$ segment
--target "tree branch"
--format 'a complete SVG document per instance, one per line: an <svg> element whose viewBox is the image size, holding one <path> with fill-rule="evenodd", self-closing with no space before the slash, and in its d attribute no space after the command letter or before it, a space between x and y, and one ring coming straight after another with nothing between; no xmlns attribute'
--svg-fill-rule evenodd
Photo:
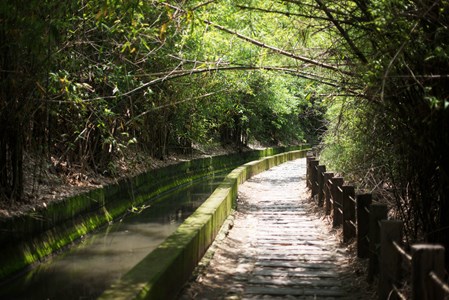
<svg viewBox="0 0 449 300"><path fill-rule="evenodd" d="M196 6L192 8L191 7L191 11L194 11L200 8L201 7L205 6L212 3L216 2L216 0L209 0L211 1L207 1L203 3L201 3Z"/></svg>
<svg viewBox="0 0 449 300"><path fill-rule="evenodd" d="M168 107L182 103L184 103L190 101L209 97L219 93L226 92L226 90L219 90L221 91L207 93L202 95L178 101L155 107L145 111L134 117L126 122L125 125L128 125L133 121L149 113L163 108Z"/></svg>
<svg viewBox="0 0 449 300"><path fill-rule="evenodd" d="M316 1L320 7L331 21L336 27L337 29L346 41L347 42L349 46L355 54L362 62L366 64L368 61L361 51L358 48L354 43L347 33L340 24L338 20L335 19L330 11L323 2L322 0L316 0Z"/></svg>
<svg viewBox="0 0 449 300"><path fill-rule="evenodd" d="M324 63L299 55L295 54L273 46L268 45L249 37L243 35L237 32L207 20L203 20L203 22L213 27L231 34L236 36L259 47L269 49L277 53L297 60L313 65L334 71L347 75L353 75L353 73L343 70L342 70L335 66Z"/></svg>
<svg viewBox="0 0 449 300"><path fill-rule="evenodd" d="M326 17L318 16L310 14L293 13L288 11L284 11L265 9L257 7L245 6L241 5L237 5L235 6L241 9L242 9L259 11L265 13L281 14L287 16L287 17L294 16L303 17L303 18L320 20L327 21L332 21L332 20ZM347 24L353 26L367 30L371 29L370 28L357 24L353 21L361 21L356 19L358 18L354 18L351 20L338 20L339 23Z"/></svg>
<svg viewBox="0 0 449 300"><path fill-rule="evenodd" d="M218 67L214 68L207 68L184 70L173 70L168 72L164 72L148 74L148 76L161 76L144 84L136 88L122 94L120 96L128 96L138 91L158 83L173 79L191 75L196 74L218 71L255 70L260 70L284 72L284 73L298 77L314 81L330 86L339 88L348 92L355 95L359 95L361 93L348 89L340 84L336 81L332 79L322 77L312 73L308 73L299 71L297 69L293 69L281 67L259 66L234 66Z"/></svg>
<svg viewBox="0 0 449 300"><path fill-rule="evenodd" d="M229 29L225 27L214 23L208 20L203 20L204 23L209 25L215 28L236 36L241 39L251 43L259 47L272 50L276 53L310 64L316 66L324 68L330 70L335 71L342 74L349 75L354 75L352 72L346 71L339 68L333 65L331 65L303 56L295 54L273 46L268 45L264 43L251 38ZM187 12L181 8L177 7L165 2L159 3L166 5L176 9L184 13Z"/></svg>

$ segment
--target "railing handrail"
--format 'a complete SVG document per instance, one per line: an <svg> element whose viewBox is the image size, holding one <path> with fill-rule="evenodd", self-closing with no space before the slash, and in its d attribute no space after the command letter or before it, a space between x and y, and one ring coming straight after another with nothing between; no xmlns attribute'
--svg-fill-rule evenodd
<svg viewBox="0 0 449 300"><path fill-rule="evenodd" d="M411 266L412 260L412 255L410 254L395 241L392 241L392 243L394 247L401 256L403 260L403 261L407 262L408 265Z"/></svg>
<svg viewBox="0 0 449 300"><path fill-rule="evenodd" d="M449 294L449 285L440 278L440 276L433 271L430 271L428 275L438 287L442 289L445 292L443 293Z"/></svg>

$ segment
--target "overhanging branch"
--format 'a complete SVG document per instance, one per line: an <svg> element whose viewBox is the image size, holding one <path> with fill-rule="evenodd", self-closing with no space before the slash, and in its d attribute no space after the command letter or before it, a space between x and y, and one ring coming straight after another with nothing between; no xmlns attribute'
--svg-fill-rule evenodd
<svg viewBox="0 0 449 300"><path fill-rule="evenodd" d="M214 23L208 20L203 20L204 23L209 25L215 28L225 32L236 36L239 38L259 47L263 48L268 49L274 52L290 58L304 62L319 67L337 72L341 74L348 75L354 75L353 73L339 68L336 66L324 63L304 56L289 52L285 50L272 46L266 44L255 39L251 38L232 30L220 25ZM183 9L175 6L171 4L164 2L159 3L165 5L166 5L185 13L187 12Z"/></svg>
<svg viewBox="0 0 449 300"><path fill-rule="evenodd" d="M349 35L340 24L338 20L334 18L333 14L331 12L322 0L316 0L316 1L320 7L329 19L335 26L342 36L345 39L349 46L355 54L360 60L361 61L366 64L368 61L364 55L360 50L355 44L349 36Z"/></svg>
<svg viewBox="0 0 449 300"><path fill-rule="evenodd" d="M264 13L280 14L288 17L295 16L310 19L329 21L333 21L327 17L318 16L318 15L309 14L305 14L287 11L278 10L266 9L250 6L237 5L235 6L243 10L249 10L258 11ZM354 20L356 20L360 22L362 20L358 20L356 16L351 16L353 20L349 19L339 19L338 22L343 24L347 24L352 26L356 26L360 28L363 28L368 30L368 28L355 23Z"/></svg>
<svg viewBox="0 0 449 300"><path fill-rule="evenodd" d="M241 34L235 31L229 29L223 26L219 25L207 20L203 20L203 22L213 27L236 36L241 39L251 43L259 47L271 50L276 53L307 63L316 66L320 67L340 73L347 75L353 75L352 73L344 70L342 70L335 66L331 65L299 55L295 54L273 46L271 46L259 41Z"/></svg>
<svg viewBox="0 0 449 300"><path fill-rule="evenodd" d="M349 93L357 95L360 93L350 90L340 85L337 81L314 74L300 71L296 69L282 67L260 66L230 66L222 67L218 66L213 68L206 68L182 70L171 70L173 71L146 74L149 76L159 76L159 77L125 93L121 94L123 96L128 96L138 91L158 83L173 79L191 75L210 72L225 71L252 70L261 70L282 72L286 74L310 80L315 81L330 86L339 88Z"/></svg>

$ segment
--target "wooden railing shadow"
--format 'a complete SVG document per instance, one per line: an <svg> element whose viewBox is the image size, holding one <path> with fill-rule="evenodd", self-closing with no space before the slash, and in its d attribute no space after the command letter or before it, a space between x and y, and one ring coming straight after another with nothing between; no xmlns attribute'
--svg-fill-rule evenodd
<svg viewBox="0 0 449 300"><path fill-rule="evenodd" d="M443 280L446 273L444 258L444 246L432 244L423 244L405 245L403 235L403 221L388 219L388 206L374 201L371 194L356 194L354 185L346 185L343 177L336 177L334 173L326 171L326 166L319 164L316 151L312 151L307 154L307 185L316 204L324 209L324 213L332 217L333 227L342 227L343 235L343 242L348 242L355 238L357 245L357 257L364 259L368 259L367 282L373 282L375 277L379 278L378 293L379 299L407 299L403 292L404 285L408 285L411 299L422 300L432 300L449 299L449 285Z"/></svg>

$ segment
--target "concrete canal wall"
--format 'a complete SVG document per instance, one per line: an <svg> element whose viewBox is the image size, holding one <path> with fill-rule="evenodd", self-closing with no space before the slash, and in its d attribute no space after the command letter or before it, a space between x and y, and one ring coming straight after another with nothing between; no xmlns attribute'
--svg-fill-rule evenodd
<svg viewBox="0 0 449 300"><path fill-rule="evenodd" d="M230 213L235 204L238 186L252 176L287 161L305 157L307 150L297 150L268 157L245 164L233 170L206 201L170 236L156 249L147 256L103 294L100 299L171 299L175 298L208 248L215 238L221 226Z"/></svg>

